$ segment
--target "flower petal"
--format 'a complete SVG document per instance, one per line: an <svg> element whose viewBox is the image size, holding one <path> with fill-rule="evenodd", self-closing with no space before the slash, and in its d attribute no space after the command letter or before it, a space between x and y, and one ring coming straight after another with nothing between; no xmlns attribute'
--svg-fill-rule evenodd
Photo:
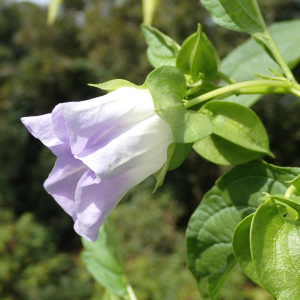
<svg viewBox="0 0 300 300"><path fill-rule="evenodd" d="M81 232L82 235L93 241L97 240L99 226L100 227L107 217L127 191L161 168L166 160L166 152L165 155L159 155L147 161L141 166L139 168L133 169L114 178L106 178L100 181L98 179L93 171L89 170L83 175L78 184L76 191L75 198L76 214L78 219L77 232Z"/></svg>
<svg viewBox="0 0 300 300"><path fill-rule="evenodd" d="M90 169L94 171L99 179L116 176L137 167L145 161L157 155L163 149L166 151L169 144L173 142L173 137L172 132L168 125L154 113L154 107L151 95L148 90L140 90L133 88L124 88L118 90L103 97L104 100L98 98L78 103L67 103L62 105L62 109L70 135L71 146L73 154L84 162Z"/></svg>
<svg viewBox="0 0 300 300"><path fill-rule="evenodd" d="M76 221L75 204L75 192L78 182L82 176L89 168L79 160L74 158L69 150L69 154L65 153L65 155L61 156L57 159L54 167L52 171L47 179L44 184L44 188L71 217Z"/></svg>

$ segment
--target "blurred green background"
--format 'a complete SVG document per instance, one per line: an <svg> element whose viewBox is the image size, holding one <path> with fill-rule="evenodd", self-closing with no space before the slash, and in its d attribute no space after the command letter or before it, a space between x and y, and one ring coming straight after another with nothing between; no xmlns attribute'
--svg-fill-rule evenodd
<svg viewBox="0 0 300 300"><path fill-rule="evenodd" d="M28 2L16 3L0 0L0 300L7 300L95 300L101 298L103 290L89 275L78 257L82 249L80 238L73 230L73 222L43 189L43 183L54 165L55 156L37 140L31 137L20 121L21 117L48 113L60 102L84 100L101 95L100 90L87 86L87 83L97 83L119 78L141 84L152 69L146 58L146 45L139 26L142 21L141 0L65 0L55 25L51 27L46 26L46 9ZM189 218L206 192L226 169L208 162L191 152L184 164L178 169L168 173L164 186L153 195L154 179L150 178L129 192L112 214L126 270L139 300L189 300L200 299L194 279L186 268L185 255L184 232ZM204 30L223 57L239 44L248 38L247 34L230 31L213 24L209 14L197 0L161 0L153 25L170 36L179 43L196 30L197 22L201 22ZM277 157L267 161L282 166L300 166L300 120L299 115L300 101L292 96L265 96L254 108L264 123L270 136L271 150ZM268 294L244 277L237 267L223 289L220 299L227 300L236 299L271 300ZM300 0L264 0L259 2L267 23L300 18ZM300 66L295 69L296 76L300 81Z"/></svg>

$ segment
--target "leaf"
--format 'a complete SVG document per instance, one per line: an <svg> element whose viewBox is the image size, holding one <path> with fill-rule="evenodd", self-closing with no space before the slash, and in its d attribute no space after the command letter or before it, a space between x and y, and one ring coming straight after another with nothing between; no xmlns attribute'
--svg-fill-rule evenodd
<svg viewBox="0 0 300 300"><path fill-rule="evenodd" d="M269 148L269 142L266 130L259 118L252 110L238 104L234 103L215 101L210 101L201 109L204 111L208 111L215 126L214 134L219 136L235 144L250 150L259 152L273 156L271 155Z"/></svg>
<svg viewBox="0 0 300 300"><path fill-rule="evenodd" d="M126 288L127 282L122 265L117 245L112 222L109 217L100 228L98 237L96 242L90 242L83 238L82 241L84 249L80 256L83 262L96 281L112 292L120 296L128 294Z"/></svg>
<svg viewBox="0 0 300 300"><path fill-rule="evenodd" d="M223 165L237 165L249 162L262 156L262 153L252 151L237 145L226 140L214 134L213 134L201 140L194 143L193 148L197 153L206 159L216 164Z"/></svg>
<svg viewBox="0 0 300 300"><path fill-rule="evenodd" d="M202 107L201 111L206 112L211 118L214 125L214 133L212 136L195 143L193 147L198 154L215 163L222 164L238 164L247 162L266 154L272 156L272 154L269 149L269 142L267 133L262 123L256 114L251 110L239 104L219 101L210 101Z"/></svg>
<svg viewBox="0 0 300 300"><path fill-rule="evenodd" d="M246 32L250 34L263 33L265 29L265 23L262 17L256 0L219 0L221 4L227 13L236 25L241 29Z"/></svg>
<svg viewBox="0 0 300 300"><path fill-rule="evenodd" d="M283 168L274 166L258 160L245 164L236 166L220 178L215 185L205 196L189 221L186 236L188 266L204 292L206 283L208 277L226 266L226 261L229 254L232 253L232 235L237 225L247 216L254 212L261 203L259 200L262 192L274 194L283 194L288 186L285 180L290 180L299 174L300 168Z"/></svg>
<svg viewBox="0 0 300 300"><path fill-rule="evenodd" d="M143 23L146 24L151 24L159 3L161 1L159 0L142 0L143 10Z"/></svg>
<svg viewBox="0 0 300 300"><path fill-rule="evenodd" d="M241 31L241 30L233 21L227 13L226 11L219 0L201 0L201 2L206 9L210 11L212 15L212 19L218 24L222 26L232 30Z"/></svg>
<svg viewBox="0 0 300 300"><path fill-rule="evenodd" d="M254 282L261 286L262 284L257 276L256 271L254 264L252 260L250 246L250 232L251 224L254 214L252 214L242 220L236 228L233 235L232 244L235 257L245 274Z"/></svg>
<svg viewBox="0 0 300 300"><path fill-rule="evenodd" d="M271 199L259 207L253 218L251 229L250 240L252 258L258 276L263 285L270 294L275 298L281 300L299 300L300 275L299 271L300 267L300 258L299 254L300 240L300 224L299 220L289 220L283 217L279 211L274 201Z"/></svg>
<svg viewBox="0 0 300 300"><path fill-rule="evenodd" d="M233 254L230 254L227 258L227 262L226 267L222 270L212 274L208 279L208 287L209 293L211 300L217 300L222 287L226 280L236 263L236 260Z"/></svg>
<svg viewBox="0 0 300 300"><path fill-rule="evenodd" d="M186 84L185 77L177 67L164 66L156 69L147 76L146 83L154 100L154 106L157 113L170 127L173 133L174 141L178 143L192 143L209 135L213 132L213 123L206 115L186 109L184 106L182 101L186 94Z"/></svg>
<svg viewBox="0 0 300 300"><path fill-rule="evenodd" d="M138 86L128 81L120 79L115 79L117 80L112 80L104 83L94 84L89 84L87 85L91 86L111 92L117 89L124 87L131 87L139 89L143 89L148 88L144 85Z"/></svg>
<svg viewBox="0 0 300 300"><path fill-rule="evenodd" d="M183 43L181 48L177 56L176 65L183 73L191 75L194 82L198 81L200 77L207 79L214 79L217 75L220 70L220 58L216 50L206 35L202 32L202 28L199 23L197 32L188 37Z"/></svg>
<svg viewBox="0 0 300 300"><path fill-rule="evenodd" d="M161 66L176 66L176 57L181 47L169 37L158 30L149 25L143 24L142 23L141 28L146 40L148 46L147 53L148 58L149 62L153 65L153 67L157 68Z"/></svg>
<svg viewBox="0 0 300 300"><path fill-rule="evenodd" d="M268 69L271 68L278 72L282 72L278 66L265 52L253 39L251 39L242 44L231 52L223 60L221 66L221 71L238 82L241 82L256 79L254 72L272 76L274 74ZM299 36L300 28L300 20L293 20L273 24L268 28L283 57L288 64L290 68L294 68L298 63L300 59L300 34ZM235 102L250 107L262 97L262 95L243 95L239 96L233 96L226 98L226 101Z"/></svg>
<svg viewBox="0 0 300 300"><path fill-rule="evenodd" d="M49 26L53 25L57 17L59 8L63 1L64 0L50 0L48 8L47 21L47 23Z"/></svg>

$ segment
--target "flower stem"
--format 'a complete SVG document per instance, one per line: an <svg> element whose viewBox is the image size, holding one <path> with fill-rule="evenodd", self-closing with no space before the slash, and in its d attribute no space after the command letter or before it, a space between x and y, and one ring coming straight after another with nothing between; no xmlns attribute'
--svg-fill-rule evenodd
<svg viewBox="0 0 300 300"><path fill-rule="evenodd" d="M126 287L128 295L129 295L129 299L132 300L137 300L137 299L131 286L129 285L126 286Z"/></svg>
<svg viewBox="0 0 300 300"><path fill-rule="evenodd" d="M285 197L287 198L291 198L296 190L297 190L295 186L293 185L292 185L286 190Z"/></svg>
<svg viewBox="0 0 300 300"><path fill-rule="evenodd" d="M261 87L269 87L282 88L281 92L289 93L293 93L295 94L293 90L290 90L292 83L287 81L269 80L254 80L252 81L248 81L237 83L217 89L212 91L190 100L184 103L185 107L188 108L194 105L198 104L202 102L234 91L237 91L237 94L255 94L253 93L261 94ZM298 92L300 96L300 91L298 91ZM259 88L258 90L255 88ZM240 89L247 89L243 90Z"/></svg>
<svg viewBox="0 0 300 300"><path fill-rule="evenodd" d="M292 220L296 220L298 217L298 212L288 205L285 205L288 213ZM293 195L296 190L297 190L295 186L293 185L292 185L286 190L285 197L288 198L292 198Z"/></svg>

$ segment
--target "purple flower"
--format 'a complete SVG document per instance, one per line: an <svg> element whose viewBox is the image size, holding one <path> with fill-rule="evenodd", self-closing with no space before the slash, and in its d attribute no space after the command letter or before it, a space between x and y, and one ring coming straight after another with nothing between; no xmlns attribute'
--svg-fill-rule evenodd
<svg viewBox="0 0 300 300"><path fill-rule="evenodd" d="M96 241L99 228L113 209L128 190L161 168L167 159L167 148L173 141L173 136L170 127L155 113L153 101L149 90L124 87L104 96L81 102L70 102L57 105L50 114L34 117L27 117L20 119L33 136L41 140L57 157L55 165L44 185L45 189L74 220L74 228L78 234L89 240Z"/></svg>

